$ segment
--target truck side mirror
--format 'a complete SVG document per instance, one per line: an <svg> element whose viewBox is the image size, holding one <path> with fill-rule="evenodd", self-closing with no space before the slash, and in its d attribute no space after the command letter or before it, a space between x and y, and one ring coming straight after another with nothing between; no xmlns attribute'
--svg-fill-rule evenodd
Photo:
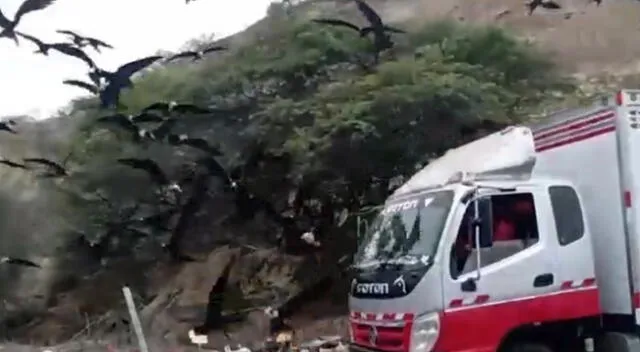
<svg viewBox="0 0 640 352"><path fill-rule="evenodd" d="M474 202L477 202L478 212L475 218L471 221L470 232L470 237L475 248L488 248L492 246L493 238L493 220L491 197L484 197L475 200ZM475 243L475 233L476 229L479 230L479 245Z"/></svg>

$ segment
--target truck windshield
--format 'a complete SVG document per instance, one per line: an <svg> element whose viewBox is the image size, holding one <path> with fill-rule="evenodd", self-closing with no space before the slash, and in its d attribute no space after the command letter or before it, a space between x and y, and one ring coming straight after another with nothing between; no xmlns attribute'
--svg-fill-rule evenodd
<svg viewBox="0 0 640 352"><path fill-rule="evenodd" d="M416 197L388 203L376 218L361 241L354 260L354 268L359 269L375 268L388 264L395 264L412 266L429 265L437 248L445 223L453 201L453 191L439 191L421 195Z"/></svg>

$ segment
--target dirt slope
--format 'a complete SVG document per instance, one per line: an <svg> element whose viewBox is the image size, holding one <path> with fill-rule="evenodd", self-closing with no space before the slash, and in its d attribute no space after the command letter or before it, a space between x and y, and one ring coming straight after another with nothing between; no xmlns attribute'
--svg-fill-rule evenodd
<svg viewBox="0 0 640 352"><path fill-rule="evenodd" d="M470 23L485 24L495 24L512 29L521 36L535 42L552 55L568 72L591 76L603 74L635 74L640 68L640 2L635 0L604 0L600 7L585 0L558 0L564 9L554 12L541 10L528 17L523 1L504 0L370 0L368 1L388 22L401 23L406 27L418 26L425 21L441 18L452 18ZM301 6L306 16L311 17L331 13L353 18L356 13L352 2L345 0L310 0ZM509 13L497 18L499 14L508 10Z"/></svg>

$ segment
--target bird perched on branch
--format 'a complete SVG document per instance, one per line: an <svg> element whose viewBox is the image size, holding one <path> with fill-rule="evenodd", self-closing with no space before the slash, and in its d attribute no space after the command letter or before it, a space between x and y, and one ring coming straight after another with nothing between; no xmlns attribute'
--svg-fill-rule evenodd
<svg viewBox="0 0 640 352"><path fill-rule="evenodd" d="M0 264L9 264L26 266L38 268L42 267L38 264L32 261L24 259L9 257L0 257Z"/></svg>
<svg viewBox="0 0 640 352"><path fill-rule="evenodd" d="M233 189L237 189L238 185L231 177L227 171L215 158L211 157L204 157L196 160L196 164L203 166L207 169L208 173L212 176L221 178L223 181L225 186L229 186Z"/></svg>
<svg viewBox="0 0 640 352"><path fill-rule="evenodd" d="M173 113L182 114L206 114L212 112L208 109L202 108L196 105L192 104L188 104L178 103L174 101L169 102L156 102L142 109L143 112L158 112L164 114L169 114Z"/></svg>
<svg viewBox="0 0 640 352"><path fill-rule="evenodd" d="M117 162L135 169L141 170L146 172L150 177L152 181L157 185L169 191L173 191L182 192L181 187L177 183L170 180L169 178L156 162L150 159L126 158L122 158L117 160Z"/></svg>
<svg viewBox="0 0 640 352"><path fill-rule="evenodd" d="M165 120L162 117L149 113L144 112L136 115L115 114L102 117L97 120L96 122L112 124L130 132L134 141L140 142L146 139L155 140L156 138L155 134L151 131L141 128L136 125L137 123L152 122L161 122Z"/></svg>
<svg viewBox="0 0 640 352"><path fill-rule="evenodd" d="M53 4L56 0L25 0L18 9L14 16L14 20L10 20L0 11L0 38L4 37L12 39L15 41L16 45L19 45L19 41L15 30L23 16L31 12L42 10Z"/></svg>
<svg viewBox="0 0 640 352"><path fill-rule="evenodd" d="M185 145L205 152L212 156L221 156L222 152L217 148L210 145L205 139L201 138L191 138L184 134L178 135L170 134L167 140L169 144L176 146Z"/></svg>

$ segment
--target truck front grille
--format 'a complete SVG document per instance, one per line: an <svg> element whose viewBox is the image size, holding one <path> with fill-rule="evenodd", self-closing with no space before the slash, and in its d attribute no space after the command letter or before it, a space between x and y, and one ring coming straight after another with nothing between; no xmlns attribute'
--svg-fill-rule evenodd
<svg viewBox="0 0 640 352"><path fill-rule="evenodd" d="M389 352L405 352L409 351L413 314L361 314L354 316L353 312L351 315L351 326L353 334L353 339L352 343L369 348ZM371 332L375 328L375 333ZM372 335L376 336L374 339Z"/></svg>

